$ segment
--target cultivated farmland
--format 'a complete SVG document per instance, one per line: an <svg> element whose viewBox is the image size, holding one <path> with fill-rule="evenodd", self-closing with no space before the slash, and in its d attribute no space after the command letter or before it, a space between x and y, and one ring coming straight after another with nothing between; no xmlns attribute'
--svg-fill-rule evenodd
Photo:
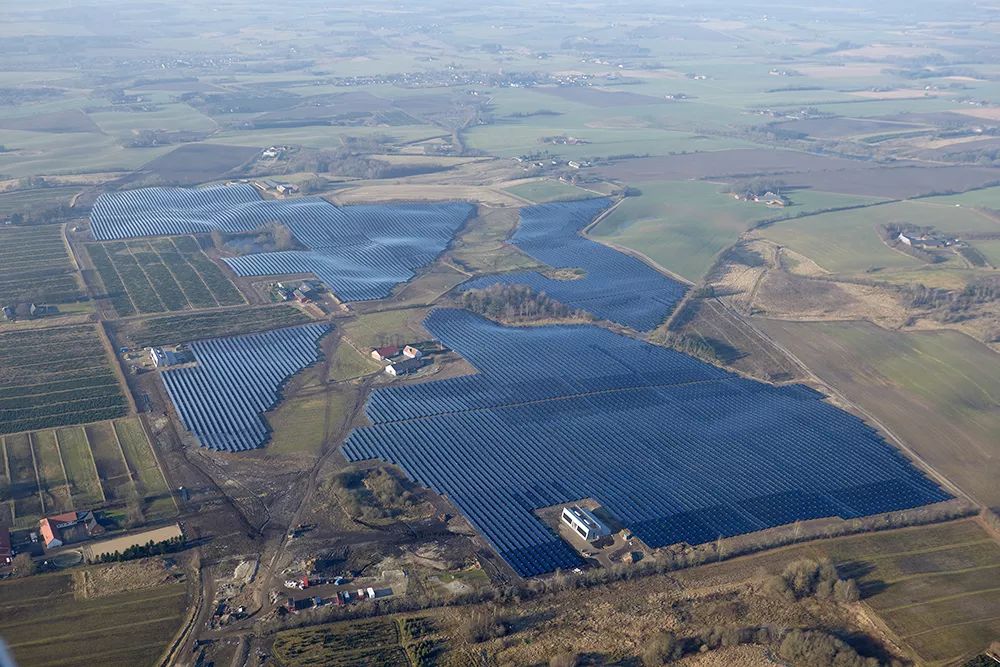
<svg viewBox="0 0 1000 667"><path fill-rule="evenodd" d="M280 304L276 306L235 308L217 311L158 316L116 323L116 338L132 347L146 347L185 342L202 339L230 336L298 325L307 323L311 320L303 311L290 304Z"/></svg>
<svg viewBox="0 0 1000 667"><path fill-rule="evenodd" d="M105 347L96 329L91 326L75 326L52 329L15 331L0 334L0 433L22 431L115 418L126 414L128 407L117 377L110 366Z"/></svg>
<svg viewBox="0 0 1000 667"><path fill-rule="evenodd" d="M14 657L21 667L46 666L68 667L98 664L135 665L154 665L180 627L190 599L186 584L180 581L169 581L136 590L88 598L71 574L47 574L26 579L0 582L0 632L7 640ZM75 650L70 647L86 644L86 650ZM87 574L101 570L96 567L87 569Z"/></svg>
<svg viewBox="0 0 1000 667"><path fill-rule="evenodd" d="M63 240L61 224L29 227L6 226L0 227L0 306L18 302L63 303L75 301L82 296L72 263Z"/></svg>
<svg viewBox="0 0 1000 667"><path fill-rule="evenodd" d="M162 374L167 391L185 426L197 436L203 446L216 450L239 451L263 446L269 436L269 430L262 418L263 412L275 406L279 399L281 386L291 376L317 360L319 339L330 330L327 324L312 324L299 327L236 337L191 342L190 348L199 364L194 367L171 369Z"/></svg>
<svg viewBox="0 0 1000 667"><path fill-rule="evenodd" d="M600 498L606 509L648 545L656 547L682 542L697 544L807 519L833 516L858 517L935 503L949 497L861 421L823 401L820 394L801 385L777 387L746 380L682 354L590 326L501 327L464 311L434 310L424 324L430 332L476 367L477 375L375 390L365 408L372 427L355 429L343 447L351 461L378 458L397 463L414 479L449 498L517 572L525 577L579 564L578 556L530 511L586 497Z"/></svg>
<svg viewBox="0 0 1000 667"><path fill-rule="evenodd" d="M10 474L9 481L0 476L2 486L0 524L24 528L34 525L40 516L71 510L104 508L118 510L134 500L147 521L175 516L176 511L163 475L143 430L135 418L89 424L84 427L70 427L0 436L0 455Z"/></svg>
<svg viewBox="0 0 1000 667"><path fill-rule="evenodd" d="M187 236L88 244L87 250L105 288L104 293L111 301L120 316L242 304L244 299L218 266L202 252L196 240Z"/></svg>

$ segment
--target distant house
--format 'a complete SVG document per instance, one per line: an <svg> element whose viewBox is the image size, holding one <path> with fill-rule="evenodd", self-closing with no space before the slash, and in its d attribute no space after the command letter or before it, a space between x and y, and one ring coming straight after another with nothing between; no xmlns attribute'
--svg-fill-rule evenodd
<svg viewBox="0 0 1000 667"><path fill-rule="evenodd" d="M39 525L40 532L45 548L50 549L72 543L83 541L104 532L102 527L98 523L92 511L86 511L78 512L72 511L40 519Z"/></svg>
<svg viewBox="0 0 1000 667"><path fill-rule="evenodd" d="M372 358L378 361L383 361L388 360L399 355L401 351L398 346L386 346L374 349L369 353Z"/></svg>
<svg viewBox="0 0 1000 667"><path fill-rule="evenodd" d="M5 320L10 321L14 321L16 318L16 310L14 306L6 306L2 308L2 313Z"/></svg>
<svg viewBox="0 0 1000 667"><path fill-rule="evenodd" d="M292 194L299 191L298 185L290 184L283 183L278 185L276 189L279 194L286 195Z"/></svg>
<svg viewBox="0 0 1000 667"><path fill-rule="evenodd" d="M302 282L293 292L295 298L304 303L313 301L319 298L319 292L316 287L308 283Z"/></svg>
<svg viewBox="0 0 1000 667"><path fill-rule="evenodd" d="M407 345L402 349L402 354L406 357L412 359L420 359L423 355L422 351L411 345Z"/></svg>
<svg viewBox="0 0 1000 667"><path fill-rule="evenodd" d="M9 529L5 527L0 527L0 567L10 565L13 561L13 554Z"/></svg>
<svg viewBox="0 0 1000 667"><path fill-rule="evenodd" d="M923 248L943 248L951 245L955 242L952 240L937 238L924 234L918 236L901 232L897 237L898 241L910 247Z"/></svg>
<svg viewBox="0 0 1000 667"><path fill-rule="evenodd" d="M785 199L781 196L775 193L769 191L757 199L762 202L767 206L772 207L784 207L786 204Z"/></svg>
<svg viewBox="0 0 1000 667"><path fill-rule="evenodd" d="M414 373L422 367L423 361L417 358L413 358L393 363L386 367L385 372L391 376L399 376Z"/></svg>
<svg viewBox="0 0 1000 667"><path fill-rule="evenodd" d="M609 529L602 523L589 511L577 505L564 507L560 519L588 542L592 542L611 533Z"/></svg>

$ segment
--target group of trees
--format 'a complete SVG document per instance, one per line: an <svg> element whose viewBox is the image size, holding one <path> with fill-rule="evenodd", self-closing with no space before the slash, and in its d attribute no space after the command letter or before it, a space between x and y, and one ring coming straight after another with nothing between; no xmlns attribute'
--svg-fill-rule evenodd
<svg viewBox="0 0 1000 667"><path fill-rule="evenodd" d="M81 216L81 212L75 210L69 205L65 203L46 205L11 213L8 218L10 224L26 226L59 223Z"/></svg>
<svg viewBox="0 0 1000 667"><path fill-rule="evenodd" d="M462 306L476 313L495 320L512 321L520 321L534 319L584 317L581 312L570 308L564 304L553 299L544 292L537 292L527 285L496 284L485 288L469 290L463 293L461 299Z"/></svg>
<svg viewBox="0 0 1000 667"><path fill-rule="evenodd" d="M769 576L764 581L765 590L791 601L812 597L819 599L834 599L840 602L854 602L860 599L860 591L855 580L839 578L836 568L828 558L817 561L809 559L801 559L789 563L780 575Z"/></svg>
<svg viewBox="0 0 1000 667"><path fill-rule="evenodd" d="M818 630L791 629L768 626L752 627L711 627L691 637L679 637L670 631L658 632L648 639L641 651L641 660L644 667L659 667L691 654L750 644L754 644L771 647L786 664L803 666L878 667L881 663L875 657L864 657L848 644L834 635Z"/></svg>
<svg viewBox="0 0 1000 667"><path fill-rule="evenodd" d="M371 471L351 470L342 472L332 478L327 484L349 516L366 521L394 518L410 511L418 504L419 499L413 492L405 488L396 476L384 469Z"/></svg>
<svg viewBox="0 0 1000 667"><path fill-rule="evenodd" d="M212 241L216 248L242 255L256 253L305 249L303 245L299 243L288 227L276 221L272 221L259 226L252 231L227 233L214 228L210 234Z"/></svg>
<svg viewBox="0 0 1000 667"><path fill-rule="evenodd" d="M103 554L95 561L101 563L118 562L177 552L185 548L187 540L182 536L158 542L151 540L145 544L130 546L121 552L107 553Z"/></svg>
<svg viewBox="0 0 1000 667"><path fill-rule="evenodd" d="M1000 277L992 276L983 276L972 280L961 290L952 290L930 287L920 284L904 286L900 288L905 298L908 307L925 311L932 318L945 323L958 322L969 318L974 312L976 307L995 302L1000 298Z"/></svg>

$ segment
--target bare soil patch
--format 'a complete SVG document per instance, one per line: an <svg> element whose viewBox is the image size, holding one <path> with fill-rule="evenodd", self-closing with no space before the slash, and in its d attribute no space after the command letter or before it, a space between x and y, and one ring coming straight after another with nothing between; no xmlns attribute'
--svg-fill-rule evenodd
<svg viewBox="0 0 1000 667"><path fill-rule="evenodd" d="M168 153L153 160L145 165L142 170L153 174L167 183L181 185L198 184L224 177L228 173L255 157L258 151L256 147L235 146L216 144L185 144Z"/></svg>

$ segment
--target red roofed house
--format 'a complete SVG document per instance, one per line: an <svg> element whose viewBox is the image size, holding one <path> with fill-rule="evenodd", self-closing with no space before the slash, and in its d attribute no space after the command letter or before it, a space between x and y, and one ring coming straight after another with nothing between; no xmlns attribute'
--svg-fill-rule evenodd
<svg viewBox="0 0 1000 667"><path fill-rule="evenodd" d="M46 549L54 548L67 544L86 540L93 536L104 532L96 520L92 511L78 512L73 511L41 519L40 524L40 532Z"/></svg>
<svg viewBox="0 0 1000 667"><path fill-rule="evenodd" d="M12 564L13 556L9 530L4 527L0 527L0 567Z"/></svg>
<svg viewBox="0 0 1000 667"><path fill-rule="evenodd" d="M372 350L370 356L377 361L383 361L399 355L402 350L397 346L387 346L378 348Z"/></svg>

